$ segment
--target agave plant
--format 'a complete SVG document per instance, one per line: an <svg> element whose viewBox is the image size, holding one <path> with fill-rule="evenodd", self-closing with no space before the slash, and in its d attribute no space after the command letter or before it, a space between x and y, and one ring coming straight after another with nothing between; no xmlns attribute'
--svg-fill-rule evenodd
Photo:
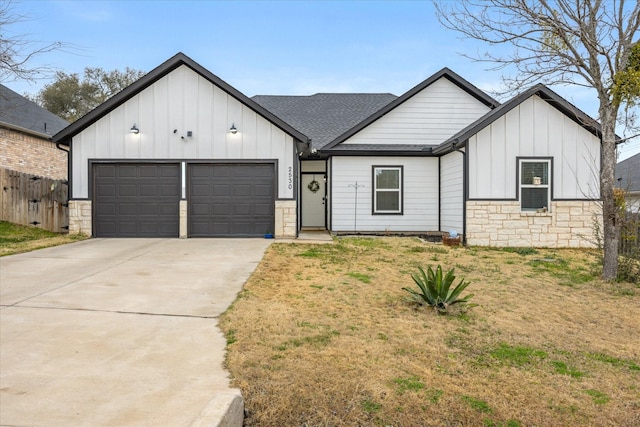
<svg viewBox="0 0 640 427"><path fill-rule="evenodd" d="M411 299L419 304L434 307L438 312L443 313L447 312L449 306L456 304L465 305L469 308L478 304L467 304L474 294L469 294L461 298L460 295L469 284L471 282L464 282L464 277L457 286L452 287L455 279L454 269L449 270L446 274L443 275L442 267L438 265L435 271L430 266L426 272L419 266L419 274L412 274L412 278L418 286L418 290L406 287L401 288L410 293Z"/></svg>

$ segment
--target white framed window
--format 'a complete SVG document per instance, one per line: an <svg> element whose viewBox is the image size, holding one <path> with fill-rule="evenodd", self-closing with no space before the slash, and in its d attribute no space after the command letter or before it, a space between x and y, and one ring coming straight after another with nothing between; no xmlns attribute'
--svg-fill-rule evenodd
<svg viewBox="0 0 640 427"><path fill-rule="evenodd" d="M372 210L373 214L402 214L403 202L403 193L402 195L403 179L402 175L403 171L403 166L373 166L373 203Z"/></svg>
<svg viewBox="0 0 640 427"><path fill-rule="evenodd" d="M547 212L550 210L551 190L551 165L552 167L551 159L519 159L519 198L522 212Z"/></svg>

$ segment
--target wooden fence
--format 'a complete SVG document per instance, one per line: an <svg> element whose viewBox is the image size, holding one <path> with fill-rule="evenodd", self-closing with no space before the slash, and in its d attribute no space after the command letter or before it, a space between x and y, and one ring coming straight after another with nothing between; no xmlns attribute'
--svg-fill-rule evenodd
<svg viewBox="0 0 640 427"><path fill-rule="evenodd" d="M68 233L68 181L56 180L0 168L0 220L6 221L18 224L36 227L59 233Z"/></svg>
<svg viewBox="0 0 640 427"><path fill-rule="evenodd" d="M623 219L621 234L619 243L619 254L638 257L640 254L640 212L627 212Z"/></svg>

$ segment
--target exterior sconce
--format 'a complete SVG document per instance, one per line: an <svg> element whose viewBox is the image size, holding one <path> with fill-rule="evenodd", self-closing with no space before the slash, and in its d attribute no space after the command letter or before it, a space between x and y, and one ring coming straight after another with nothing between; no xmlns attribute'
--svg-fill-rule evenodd
<svg viewBox="0 0 640 427"><path fill-rule="evenodd" d="M236 127L235 128L235 124L232 123L232 124L229 130L230 133L235 135L238 131Z"/></svg>
<svg viewBox="0 0 640 427"><path fill-rule="evenodd" d="M139 134L139 132L140 132L135 123L134 123L130 130L130 133L135 134Z"/></svg>

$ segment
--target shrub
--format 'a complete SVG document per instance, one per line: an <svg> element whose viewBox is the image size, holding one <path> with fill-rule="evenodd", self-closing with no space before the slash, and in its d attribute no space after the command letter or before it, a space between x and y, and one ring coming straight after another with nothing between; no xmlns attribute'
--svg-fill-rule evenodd
<svg viewBox="0 0 640 427"><path fill-rule="evenodd" d="M419 274L413 274L412 277L419 289L417 290L406 287L401 288L411 294L411 300L421 305L426 305L434 308L440 313L446 313L450 306L457 304L461 306L472 307L478 304L468 304L469 299L473 298L473 294L469 294L464 297L459 296L469 284L471 282L464 282L464 277L455 288L452 286L456 277L454 274L455 269L451 269L445 274L443 274L442 268L439 264L435 271L430 266L426 272L419 266Z"/></svg>

